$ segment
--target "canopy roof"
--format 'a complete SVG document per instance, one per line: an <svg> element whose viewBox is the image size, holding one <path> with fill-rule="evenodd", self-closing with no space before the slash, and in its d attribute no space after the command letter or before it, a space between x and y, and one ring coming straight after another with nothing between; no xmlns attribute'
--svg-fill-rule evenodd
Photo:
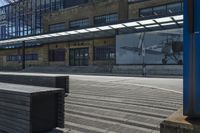
<svg viewBox="0 0 200 133"><path fill-rule="evenodd" d="M119 32L128 31L132 33L137 32L146 32L156 30L164 30L172 28L181 28L183 24L183 15L173 15L171 16L166 16L154 18L132 20L128 22L118 23L109 25L94 27L87 28L75 30L65 31L54 33L43 34L41 35L30 36L18 38L4 40L0 40L0 45L13 44L19 43L24 41L28 41L28 42L37 40L39 42L43 42L41 41L53 39L54 40L61 39L65 38L66 40L75 39L79 39L75 37L85 37L98 35L100 33L104 35L108 34L113 35L119 34Z"/></svg>

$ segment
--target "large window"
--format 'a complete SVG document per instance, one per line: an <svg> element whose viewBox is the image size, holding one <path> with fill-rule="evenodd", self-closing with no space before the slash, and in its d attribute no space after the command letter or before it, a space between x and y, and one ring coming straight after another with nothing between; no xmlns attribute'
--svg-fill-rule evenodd
<svg viewBox="0 0 200 133"><path fill-rule="evenodd" d="M57 23L59 24L55 24L49 25L49 30L50 32L54 32L61 31L66 29L65 24L66 23Z"/></svg>
<svg viewBox="0 0 200 133"><path fill-rule="evenodd" d="M65 61L65 49L57 49L55 50L49 50L49 61Z"/></svg>
<svg viewBox="0 0 200 133"><path fill-rule="evenodd" d="M86 19L82 19L78 20L70 21L69 25L70 29L75 29L87 27L90 25L89 19L88 18Z"/></svg>
<svg viewBox="0 0 200 133"><path fill-rule="evenodd" d="M65 8L67 7L74 6L86 3L89 1L87 0L64 0L64 4Z"/></svg>
<svg viewBox="0 0 200 133"><path fill-rule="evenodd" d="M171 14L182 13L183 11L183 2L178 2L180 3L174 3L158 6L149 8L141 9L140 10L139 16L142 17L146 17L156 15L160 15Z"/></svg>
<svg viewBox="0 0 200 133"><path fill-rule="evenodd" d="M6 57L6 60L9 61L21 61L22 59L22 55L10 55ZM26 54L25 56L25 60L28 61L33 61L38 60L38 54Z"/></svg>
<svg viewBox="0 0 200 133"><path fill-rule="evenodd" d="M118 14L116 13L112 14L109 14L100 16L96 16L94 19L94 24L97 25L101 25L110 23L114 23L118 21Z"/></svg>
<svg viewBox="0 0 200 133"><path fill-rule="evenodd" d="M153 15L165 15L166 13L166 6L157 6L159 7L154 7L153 10Z"/></svg>
<svg viewBox="0 0 200 133"><path fill-rule="evenodd" d="M11 4L1 7L0 8L0 40L2 39L6 39L24 36L31 35L40 34L43 32L42 17L43 13L54 11L63 8L63 0L21 0L21 1L14 3L16 4Z"/></svg>
<svg viewBox="0 0 200 133"><path fill-rule="evenodd" d="M181 13L183 11L183 7L182 4L184 3L174 3L176 4L171 4L167 5L167 12L170 13Z"/></svg>
<svg viewBox="0 0 200 133"><path fill-rule="evenodd" d="M137 2L143 2L148 0L128 0L128 2L134 2L132 3Z"/></svg>
<svg viewBox="0 0 200 133"><path fill-rule="evenodd" d="M95 47L94 50L94 60L114 60L115 58L115 47L113 46L102 46L98 47Z"/></svg>
<svg viewBox="0 0 200 133"><path fill-rule="evenodd" d="M140 17L151 16L152 16L153 9L151 8L146 8L148 9L144 9L140 10Z"/></svg>

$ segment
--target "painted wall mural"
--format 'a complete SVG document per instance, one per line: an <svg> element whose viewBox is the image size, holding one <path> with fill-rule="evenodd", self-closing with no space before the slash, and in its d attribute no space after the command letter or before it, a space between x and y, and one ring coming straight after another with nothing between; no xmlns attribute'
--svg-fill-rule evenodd
<svg viewBox="0 0 200 133"><path fill-rule="evenodd" d="M171 30L157 31L152 32L138 33L122 35L118 35L116 38L116 63L119 64L177 64L179 65L183 64L183 33L182 29L175 29Z"/></svg>

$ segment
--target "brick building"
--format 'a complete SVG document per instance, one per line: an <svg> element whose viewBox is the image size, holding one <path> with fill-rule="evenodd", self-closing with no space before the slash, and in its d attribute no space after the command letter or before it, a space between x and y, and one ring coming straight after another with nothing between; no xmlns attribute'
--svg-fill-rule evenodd
<svg viewBox="0 0 200 133"><path fill-rule="evenodd" d="M162 16L170 16L183 13L183 4L182 0L80 0L76 1L70 0L35 0L34 2L31 0L27 0L16 3L7 5L0 7L0 27L1 31L0 36L0 40L7 40L15 38L53 33L71 30L77 30L85 28L104 26L119 23L128 22L131 20L150 18ZM157 36L157 34L162 34L160 38L165 36L165 40L162 39L158 44L167 41L161 45L167 44L172 40L172 36L176 36L177 41L173 41L172 43L182 41L182 25L180 24L177 28L171 27L165 29L166 31L161 33L159 30L151 30L146 33L145 31L138 32L134 32L127 30L112 30L105 32L88 35L81 35L66 37L62 37L62 39L53 39L28 41L26 43L25 58L26 66L84 66L127 65L144 65L145 61L134 61L135 55L128 60L133 60L133 62L127 61L127 63L121 61L123 56L118 48L122 48L120 42L120 38L126 38L126 35L133 35L133 37L140 38L144 33L146 38ZM23 50L22 49L22 42L17 42L13 43L1 44L0 57L0 66L3 68L21 67ZM168 61L170 60L167 54L160 54L161 61L145 63L151 65L159 65L168 64L173 65L182 64L181 59L173 59L176 61ZM124 58L128 59L129 55L124 56ZM141 41L139 39L138 42L132 42L137 44ZM138 52L138 50L134 50L131 52ZM149 49L145 51L147 55ZM152 41L153 44L158 43ZM151 49L156 46L151 46ZM160 51L162 52L164 48Z"/></svg>

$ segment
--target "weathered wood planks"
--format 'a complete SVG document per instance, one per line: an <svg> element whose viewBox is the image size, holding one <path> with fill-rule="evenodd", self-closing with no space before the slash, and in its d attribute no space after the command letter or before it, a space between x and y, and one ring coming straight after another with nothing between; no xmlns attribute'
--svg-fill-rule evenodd
<svg viewBox="0 0 200 133"><path fill-rule="evenodd" d="M34 86L20 85L12 84L0 83L0 132L11 133L36 133L48 131L53 129L57 127L63 128L64 126L64 90L59 88L51 88Z"/></svg>
<svg viewBox="0 0 200 133"><path fill-rule="evenodd" d="M65 75L55 74L50 74L32 73L22 73L4 72L0 72L0 82L7 83L21 84L28 85L39 86L48 87L59 88L63 88L65 91L65 93L69 93L69 76Z"/></svg>

